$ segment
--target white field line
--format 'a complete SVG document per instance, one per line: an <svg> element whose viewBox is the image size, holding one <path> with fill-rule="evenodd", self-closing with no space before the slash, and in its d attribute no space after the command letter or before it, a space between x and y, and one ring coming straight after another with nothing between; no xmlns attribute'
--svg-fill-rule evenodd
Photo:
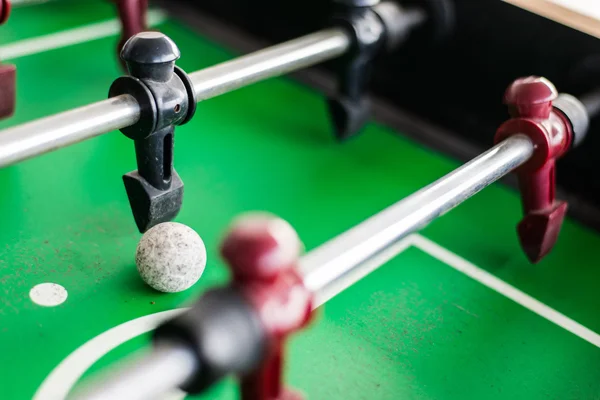
<svg viewBox="0 0 600 400"><path fill-rule="evenodd" d="M412 244L416 247L462 273L520 305L560 327L568 331L595 346L600 348L600 335L566 316L518 289L466 260L432 241L420 235L412 235Z"/></svg>
<svg viewBox="0 0 600 400"><path fill-rule="evenodd" d="M121 29L119 21L115 19L66 30L42 36L17 41L6 45L0 46L0 60L9 60L69 46L116 35L120 33ZM166 13L160 10L152 10L148 12L148 26L152 27L163 23L166 19Z"/></svg>

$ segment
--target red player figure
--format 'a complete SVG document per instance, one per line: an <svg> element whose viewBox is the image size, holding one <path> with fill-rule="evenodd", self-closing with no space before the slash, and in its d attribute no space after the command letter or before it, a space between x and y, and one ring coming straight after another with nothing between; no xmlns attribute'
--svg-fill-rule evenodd
<svg viewBox="0 0 600 400"><path fill-rule="evenodd" d="M8 0L0 0L0 24L4 24L8 19L10 15L11 9L11 2Z"/></svg>
<svg viewBox="0 0 600 400"><path fill-rule="evenodd" d="M118 53L119 55L125 42L131 37L148 29L146 21L146 17L148 5L148 0L116 0L118 12L122 27L121 37L118 46Z"/></svg>
<svg viewBox="0 0 600 400"><path fill-rule="evenodd" d="M559 96L552 83L541 77L529 77L517 80L506 90L504 101L508 106L512 118L499 127L495 137L496 144L512 135L523 134L529 137L535 145L535 150L531 159L517 169L524 213L524 217L517 227L521 245L531 262L535 263L541 260L554 246L567 210L567 203L555 199L555 161L559 158L570 148L573 137L571 124L564 114L553 107L553 102Z"/></svg>
<svg viewBox="0 0 600 400"><path fill-rule="evenodd" d="M241 399L246 400L301 400L303 396L284 387L282 373L284 361L284 344L288 336L306 326L311 318L313 295L304 285L301 278L296 271L296 267L302 246L298 237L292 227L283 220L267 215L254 215L239 219L224 241L221 251L233 274L233 285L238 286L253 306L259 316L268 338L267 354L263 363L257 370L241 378Z"/></svg>
<svg viewBox="0 0 600 400"><path fill-rule="evenodd" d="M8 117L14 113L16 100L16 69L14 65L10 64L0 64L0 119Z"/></svg>
<svg viewBox="0 0 600 400"><path fill-rule="evenodd" d="M5 118L10 116L14 113L16 98L15 100L16 90L15 88L16 84L16 69L14 65L8 64L0 64L0 118ZM11 8L11 2L8 0L0 0L0 24L4 23L9 19Z"/></svg>

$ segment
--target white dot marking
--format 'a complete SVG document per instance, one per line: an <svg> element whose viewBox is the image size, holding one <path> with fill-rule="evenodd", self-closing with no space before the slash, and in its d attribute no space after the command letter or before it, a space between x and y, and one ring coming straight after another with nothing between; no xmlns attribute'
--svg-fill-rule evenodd
<svg viewBox="0 0 600 400"><path fill-rule="evenodd" d="M58 284L52 283L43 283L35 286L30 290L29 295L32 301L37 304L41 306L48 307L52 307L57 306L65 302L68 296L67 290L62 286Z"/></svg>

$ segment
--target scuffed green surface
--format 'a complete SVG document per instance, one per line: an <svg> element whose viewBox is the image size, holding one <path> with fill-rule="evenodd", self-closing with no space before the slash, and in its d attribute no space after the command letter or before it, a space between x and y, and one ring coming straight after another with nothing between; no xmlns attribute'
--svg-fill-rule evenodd
<svg viewBox="0 0 600 400"><path fill-rule="evenodd" d="M197 230L207 244L209 263L201 282L183 294L159 294L142 285L132 259L140 235L136 232L120 177L136 167L132 143L116 132L1 170L0 269L0 398L9 400L30 398L53 368L82 344L109 329L134 318L186 305L205 289L226 280L227 274L216 253L221 234L234 216L248 210L266 210L282 216L295 226L309 250L455 168L458 163L421 147L377 123L370 124L362 136L340 146L332 140L322 99L317 92L287 79L275 79L202 103L193 121L177 130L176 169L186 183L185 206L177 220ZM288 381L315 399L599 399L599 349L474 281L419 250L410 249L327 304L312 327L291 341ZM555 251L541 264L531 267L519 250L514 228L521 212L517 194L496 184L429 226L422 234L597 332L600 330L597 259L598 236L568 220ZM0 124L1 128L106 98L108 86L120 73L113 57L114 37L16 59L19 86L17 115ZM9 26L0 28L3 43L110 18L111 5L93 2L65 2L15 11ZM190 72L231 58L233 54L173 21L160 27L180 45L183 56L179 65ZM29 301L28 290L40 282L57 282L68 289L69 300L57 308L42 308ZM143 336L112 351L92 368L93 372L148 343ZM230 379L200 398L235 399L236 388Z"/></svg>

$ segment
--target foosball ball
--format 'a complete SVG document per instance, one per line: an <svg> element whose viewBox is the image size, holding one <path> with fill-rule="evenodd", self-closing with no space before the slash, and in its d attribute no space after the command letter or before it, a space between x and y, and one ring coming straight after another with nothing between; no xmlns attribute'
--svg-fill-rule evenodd
<svg viewBox="0 0 600 400"><path fill-rule="evenodd" d="M341 0L290 5L270 0L251 5L241 1L15 1L1 3L0 59L15 65L6 79L0 71L1 106L12 104L0 123L1 240L0 253L0 373L1 399L209 399L279 400L290 399L411 399L600 398L595 364L600 356L600 299L596 294L600 187L591 168L598 143L600 103L600 22L593 13L547 1L540 7L513 2ZM541 34L574 42L550 48L520 39ZM492 69L473 68L498 54L502 60ZM513 26L510 34L496 26Z"/></svg>

